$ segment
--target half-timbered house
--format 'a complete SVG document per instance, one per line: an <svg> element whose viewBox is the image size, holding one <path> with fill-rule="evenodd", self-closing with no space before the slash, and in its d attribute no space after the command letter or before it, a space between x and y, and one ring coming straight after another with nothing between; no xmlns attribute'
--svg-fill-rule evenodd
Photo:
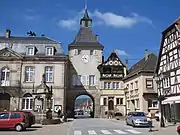
<svg viewBox="0 0 180 135"><path fill-rule="evenodd" d="M165 98L162 102L163 106L163 110L166 120L171 121L174 119L180 119L180 113L178 113L180 110L180 61L180 19L178 19L173 23L166 29L162 32L162 38L160 46L159 55L157 63L155 72L158 78L158 90L159 94Z"/></svg>
<svg viewBox="0 0 180 135"><path fill-rule="evenodd" d="M107 117L107 114L110 112L115 115L118 113L124 115L125 115L125 107L124 88L124 84L122 80L125 76L126 76L127 72L126 66L122 63L120 59L114 51L110 54L110 55L108 59L98 66L98 70L100 71L100 81L101 85L100 86L101 94L100 101L101 113L101 117Z"/></svg>

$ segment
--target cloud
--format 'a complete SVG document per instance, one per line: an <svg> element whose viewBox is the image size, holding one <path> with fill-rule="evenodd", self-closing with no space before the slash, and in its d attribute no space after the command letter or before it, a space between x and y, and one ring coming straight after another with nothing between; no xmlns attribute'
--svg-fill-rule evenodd
<svg viewBox="0 0 180 135"><path fill-rule="evenodd" d="M58 24L60 27L67 28L71 30L76 30L78 26L78 23L76 19L70 19L66 20L59 20Z"/></svg>
<svg viewBox="0 0 180 135"><path fill-rule="evenodd" d="M140 22L148 23L148 24L152 25L152 21L146 17L140 16L138 14L134 13L130 16L129 17L123 16L110 12L103 13L98 11L97 9L94 13L94 16L98 18L102 21L108 26L111 26L117 28L130 28L134 26L136 24Z"/></svg>
<svg viewBox="0 0 180 135"><path fill-rule="evenodd" d="M152 20L144 16L141 16L136 13L133 13L129 16L124 16L120 15L110 12L104 12L104 13L97 10L96 10L92 12L89 11L89 16L93 17L95 21L93 24L98 25L102 25L102 24L106 25L110 27L119 28L130 28L139 23L146 23L150 25L154 26ZM61 20L59 20L58 25L61 27L70 29L74 30L76 26L77 29L79 23L79 19L82 17L84 10L83 10L79 12L78 12L76 16L72 18Z"/></svg>
<svg viewBox="0 0 180 135"><path fill-rule="evenodd" d="M123 50L116 49L115 51L117 54L118 55L128 56L130 54L128 54Z"/></svg>
<svg viewBox="0 0 180 135"><path fill-rule="evenodd" d="M24 16L26 20L34 20L38 18L38 15L26 15Z"/></svg>

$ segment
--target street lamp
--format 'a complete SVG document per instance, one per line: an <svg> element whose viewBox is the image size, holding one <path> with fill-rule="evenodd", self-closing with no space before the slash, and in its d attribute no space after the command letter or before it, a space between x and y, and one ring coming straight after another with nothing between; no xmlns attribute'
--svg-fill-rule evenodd
<svg viewBox="0 0 180 135"><path fill-rule="evenodd" d="M158 88L157 86L158 92L158 96L160 108L161 115L160 122L160 127L165 127L164 119L163 116L164 114L162 102L164 99L164 95L162 93L163 88L164 90L163 84L163 80L164 76L162 72L161 72L160 76L157 76L156 74L155 80L158 85L156 85L160 87ZM161 89L162 86L162 91Z"/></svg>

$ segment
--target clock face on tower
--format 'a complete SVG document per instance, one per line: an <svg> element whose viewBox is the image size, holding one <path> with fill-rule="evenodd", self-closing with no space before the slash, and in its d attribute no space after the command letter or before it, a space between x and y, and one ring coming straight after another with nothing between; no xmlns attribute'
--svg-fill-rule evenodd
<svg viewBox="0 0 180 135"><path fill-rule="evenodd" d="M82 58L82 59L84 63L88 63L90 59L91 58L87 55L83 55Z"/></svg>

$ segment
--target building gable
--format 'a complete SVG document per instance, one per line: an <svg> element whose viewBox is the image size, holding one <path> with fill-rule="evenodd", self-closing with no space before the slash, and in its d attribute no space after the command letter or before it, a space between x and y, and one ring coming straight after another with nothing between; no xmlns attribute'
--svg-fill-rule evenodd
<svg viewBox="0 0 180 135"><path fill-rule="evenodd" d="M125 73L124 72L125 65L122 63L120 59L115 52L112 52L111 54L106 61L101 64L97 67L101 74L101 79L121 79L123 78Z"/></svg>
<svg viewBox="0 0 180 135"><path fill-rule="evenodd" d="M180 66L178 60L177 61L174 59L176 59L180 56L176 56L180 50L180 46L179 48L180 42L180 19L178 19L172 24L164 31L162 33L162 38L160 46L158 59L157 61L155 73L160 74L160 72L165 72L174 68L175 67ZM175 60L173 63L172 60L173 59ZM170 52L172 53L169 53Z"/></svg>
<svg viewBox="0 0 180 135"><path fill-rule="evenodd" d="M1 50L0 51L0 58L6 59L7 58L16 58L20 59L23 57L21 55L9 48L5 48Z"/></svg>

